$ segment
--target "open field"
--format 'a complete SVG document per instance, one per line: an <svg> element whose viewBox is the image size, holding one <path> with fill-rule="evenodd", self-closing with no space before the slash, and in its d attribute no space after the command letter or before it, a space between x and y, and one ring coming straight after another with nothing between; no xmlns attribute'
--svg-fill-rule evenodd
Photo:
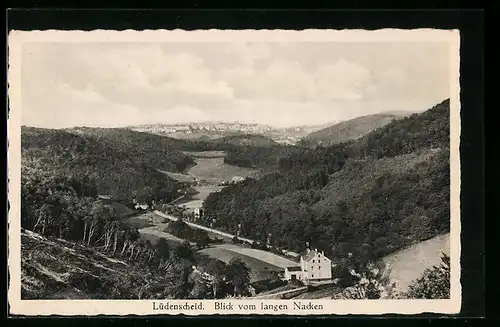
<svg viewBox="0 0 500 327"><path fill-rule="evenodd" d="M212 185L206 185L202 186L198 186L194 187L197 192L198 190L198 193L188 197L190 198L185 200L177 202L177 205L182 206L184 206L189 209L192 208L198 208L202 207L203 201L212 193L220 191L223 187L222 186Z"/></svg>
<svg viewBox="0 0 500 327"><path fill-rule="evenodd" d="M143 217L139 216L134 216L126 219L124 219L124 223L128 226L134 228L140 229L152 226L156 226L147 219Z"/></svg>
<svg viewBox="0 0 500 327"><path fill-rule="evenodd" d="M164 174L165 174L173 179L183 183L195 183L196 181L192 176L184 174L178 173L169 172L161 170L158 169L158 171Z"/></svg>
<svg viewBox="0 0 500 327"><path fill-rule="evenodd" d="M255 258L259 260L280 268L284 269L287 267L295 266L299 266L299 263L280 256L276 254L269 252L261 250L241 247L236 245L228 244L220 244L219 247L244 255Z"/></svg>
<svg viewBox="0 0 500 327"><path fill-rule="evenodd" d="M251 282L254 282L267 279L271 277L272 275L283 271L281 268L270 264L252 257L241 254L224 248L218 245L211 247L202 250L198 252L203 255L229 263L231 259L238 258L242 260L247 266L250 270L250 274Z"/></svg>
<svg viewBox="0 0 500 327"><path fill-rule="evenodd" d="M144 213L129 217L122 220L125 224L131 227L134 227L139 229L151 226L156 226L158 221L159 217L152 212L144 212ZM161 222L163 221L162 219Z"/></svg>
<svg viewBox="0 0 500 327"><path fill-rule="evenodd" d="M211 185L205 185L203 186L199 186L195 187L196 191L198 191L198 193L191 196L192 200L202 200L206 199L206 197L212 193L222 190L223 186Z"/></svg>
<svg viewBox="0 0 500 327"><path fill-rule="evenodd" d="M140 229L139 231L141 239L148 240L154 245L158 242L158 240L162 238L166 240L169 245L177 245L185 241L185 240L177 237L169 233L163 232L163 230L166 226L164 223L155 227L148 227ZM196 243L190 242L193 247Z"/></svg>
<svg viewBox="0 0 500 327"><path fill-rule="evenodd" d="M400 291L406 291L410 283L421 276L426 269L441 263L441 253L450 254L450 234L444 234L433 238L397 252L389 255L383 261L391 267L391 279L397 283L396 288Z"/></svg>
<svg viewBox="0 0 500 327"><path fill-rule="evenodd" d="M199 180L212 182L213 183L218 183L229 180L236 176L247 177L253 177L258 175L258 170L229 165L224 163L224 157L210 158L204 158L200 157L196 159L197 165L191 167L188 171L188 173Z"/></svg>

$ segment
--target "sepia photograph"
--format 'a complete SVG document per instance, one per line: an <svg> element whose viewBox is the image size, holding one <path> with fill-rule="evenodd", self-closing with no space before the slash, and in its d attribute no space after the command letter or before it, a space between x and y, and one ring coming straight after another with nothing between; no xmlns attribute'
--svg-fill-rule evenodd
<svg viewBox="0 0 500 327"><path fill-rule="evenodd" d="M460 308L460 189L459 142L460 124L458 31L433 30L327 31L175 31L12 32L9 36L9 266L10 272L9 301L12 311L29 314L313 314L458 312Z"/></svg>

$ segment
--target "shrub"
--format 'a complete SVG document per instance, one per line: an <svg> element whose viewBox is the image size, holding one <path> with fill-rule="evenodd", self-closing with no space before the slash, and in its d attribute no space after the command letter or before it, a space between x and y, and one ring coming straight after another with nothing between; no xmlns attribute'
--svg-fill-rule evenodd
<svg viewBox="0 0 500 327"><path fill-rule="evenodd" d="M425 271L421 277L410 284L408 292L406 294L406 298L423 299L445 299L450 298L450 260L449 256L443 253L441 259L441 264Z"/></svg>

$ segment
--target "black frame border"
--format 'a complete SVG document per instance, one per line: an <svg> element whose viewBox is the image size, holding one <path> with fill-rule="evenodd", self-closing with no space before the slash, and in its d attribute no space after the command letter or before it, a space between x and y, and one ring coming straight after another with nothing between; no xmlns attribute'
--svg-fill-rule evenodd
<svg viewBox="0 0 500 327"><path fill-rule="evenodd" d="M197 29L289 29L298 30L315 28L322 29L363 29L398 28L407 29L422 28L459 29L461 36L460 47L461 125L461 168L462 274L462 312L456 316L436 315L396 316L400 318L422 318L426 319L439 317L470 318L485 316L485 233L484 222L481 218L485 216L485 171L484 100L484 61L483 57L484 37L484 25L483 10L304 10L300 9L286 10L257 9L237 10L223 9L191 10L185 9L151 10L117 10L95 9L75 10L39 9L13 9L6 12L7 30L46 30L50 29L71 30L77 29L82 30L109 29L117 30L176 29L192 30ZM194 323L199 319L210 318L205 316L195 318L167 316L149 316L129 321L135 325L134 321L147 322L159 322L164 318L173 319L177 323L184 321ZM307 323L317 318L357 318L366 319L366 316L288 317L282 316L283 320L299 320ZM121 321L124 317L101 316L93 318L86 318L82 320L107 319L112 323L117 319ZM223 322L231 322L235 317L239 320L246 318L235 316L217 316ZM49 319L48 324L67 323L66 319L37 318L43 320ZM247 317L268 321L272 317L256 315ZM22 321L36 323L30 317ZM488 306L488 312L495 309L495 306ZM390 323L388 319L383 319L382 324ZM497 288L489 286L488 293ZM402 322L399 318L395 322Z"/></svg>

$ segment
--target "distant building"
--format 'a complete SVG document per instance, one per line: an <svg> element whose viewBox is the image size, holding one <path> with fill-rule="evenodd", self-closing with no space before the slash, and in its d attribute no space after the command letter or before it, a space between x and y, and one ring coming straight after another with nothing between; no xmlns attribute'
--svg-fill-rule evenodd
<svg viewBox="0 0 500 327"><path fill-rule="evenodd" d="M203 210L200 208L194 208L193 213L194 220L198 220L199 219L203 216Z"/></svg>
<svg viewBox="0 0 500 327"><path fill-rule="evenodd" d="M289 281L292 280L299 280L303 282L318 281L331 280L332 276L332 261L324 255L324 252L318 252L317 249L313 250L307 249L307 253L300 258L300 266L296 267L287 267L285 270L285 279Z"/></svg>
<svg viewBox="0 0 500 327"><path fill-rule="evenodd" d="M147 210L149 207L149 205L144 203L145 204L136 203L135 205L135 209Z"/></svg>

